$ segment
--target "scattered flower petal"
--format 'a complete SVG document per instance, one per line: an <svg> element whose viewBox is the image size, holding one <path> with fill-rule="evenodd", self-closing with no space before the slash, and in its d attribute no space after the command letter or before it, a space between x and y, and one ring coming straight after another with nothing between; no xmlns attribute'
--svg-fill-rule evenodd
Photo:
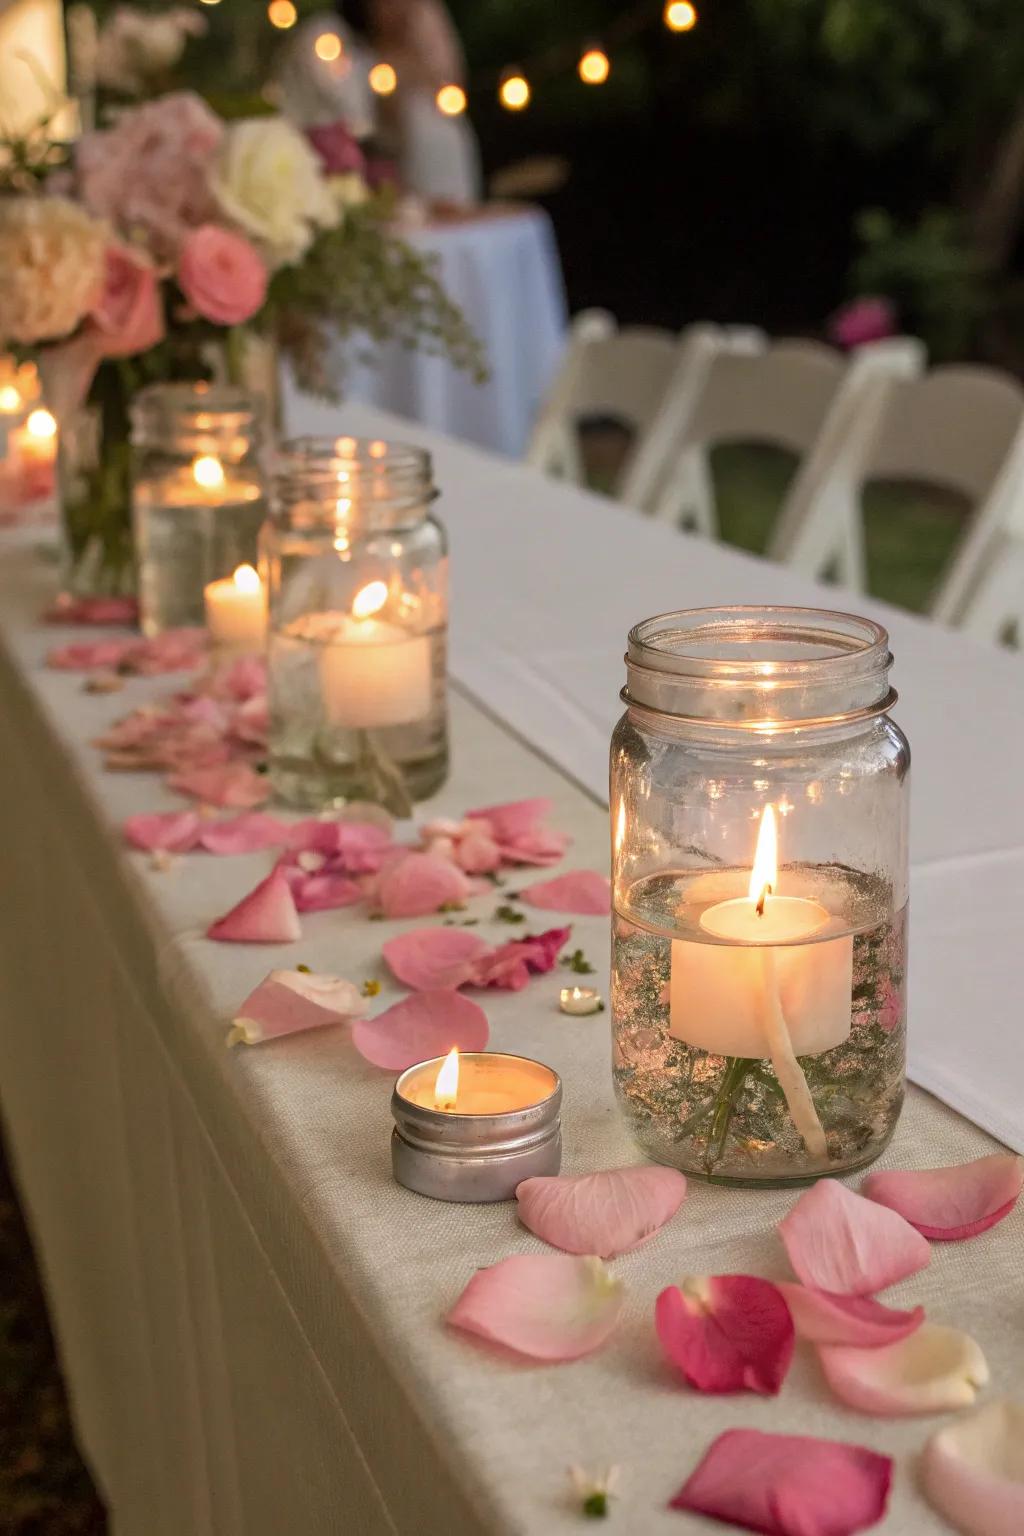
<svg viewBox="0 0 1024 1536"><path fill-rule="evenodd" d="M970 1416L960 1418L935 1433L927 1443L922 1460L922 1485L929 1502L958 1530L969 1536L1019 1536L1024 1530L1024 1407L1007 1400L996 1400Z"/></svg>
<svg viewBox="0 0 1024 1536"><path fill-rule="evenodd" d="M794 1324L779 1289L767 1280L741 1274L712 1277L687 1277L680 1286L668 1286L658 1297L655 1309L656 1330L665 1354L691 1385L704 1392L725 1393L748 1390L768 1395L777 1395L788 1371L794 1348Z"/></svg>
<svg viewBox="0 0 1024 1536"><path fill-rule="evenodd" d="M303 874L299 879L289 879L297 909L301 912L307 912L339 909L354 905L363 899L362 887L346 875L340 873L322 872Z"/></svg>
<svg viewBox="0 0 1024 1536"><path fill-rule="evenodd" d="M118 670L138 643L129 639L105 639L85 642L76 642L51 650L46 657L47 665L52 669L87 671L102 669Z"/></svg>
<svg viewBox="0 0 1024 1536"><path fill-rule="evenodd" d="M718 1436L670 1505L769 1536L853 1536L876 1525L885 1514L893 1477L893 1460L862 1447L809 1437L769 1434L750 1429L735 1429Z"/></svg>
<svg viewBox="0 0 1024 1536"><path fill-rule="evenodd" d="M52 624L108 626L134 626L138 619L138 606L136 598L121 596L92 596L76 597L69 593L61 593L43 616L43 622Z"/></svg>
<svg viewBox="0 0 1024 1536"><path fill-rule="evenodd" d="M248 763L236 761L207 767L193 768L170 775L167 782L171 788L211 804L224 807L249 808L263 804L270 796L270 785L265 776L258 774Z"/></svg>
<svg viewBox="0 0 1024 1536"><path fill-rule="evenodd" d="M925 1239L897 1214L854 1193L834 1179L823 1179L805 1192L778 1227L794 1271L806 1286L836 1294L870 1295L927 1266L931 1252Z"/></svg>
<svg viewBox="0 0 1024 1536"><path fill-rule="evenodd" d="M146 851L186 852L196 847L201 837L202 822L196 811L177 811L164 813L140 814L127 818L123 825L124 836L132 847Z"/></svg>
<svg viewBox="0 0 1024 1536"><path fill-rule="evenodd" d="M394 937L383 944L383 956L395 977L406 986L418 990L438 990L458 988L472 978L474 970L473 962L492 952L485 940L464 930L445 928L429 928L414 930Z"/></svg>
<svg viewBox="0 0 1024 1536"><path fill-rule="evenodd" d="M245 853L282 845L287 839L289 828L274 816L259 812L243 812L237 816L205 824L199 836L200 845L210 853L221 855Z"/></svg>
<svg viewBox="0 0 1024 1536"><path fill-rule="evenodd" d="M908 1312L887 1307L870 1297L833 1294L795 1284L779 1282L778 1287L785 1299L794 1321L797 1337L815 1343L871 1348L893 1343L915 1331L924 1321L924 1309L919 1306Z"/></svg>
<svg viewBox="0 0 1024 1536"><path fill-rule="evenodd" d="M363 1015L367 1006L359 990L351 982L332 976L294 970L277 970L271 972L242 1003L228 1038L228 1045L243 1043L250 1045L292 1033L342 1022Z"/></svg>
<svg viewBox="0 0 1024 1536"><path fill-rule="evenodd" d="M490 1033L486 1016L480 1006L452 989L414 993L375 1017L359 1020L353 1031L353 1041L360 1053L374 1065L390 1071L400 1071L418 1062L444 1055L455 1045L462 1051L483 1051L486 1047Z"/></svg>
<svg viewBox="0 0 1024 1536"><path fill-rule="evenodd" d="M464 873L451 863L430 854L411 852L384 869L379 878L376 897L380 909L386 918L418 917L437 912L441 907L463 904L471 893L470 885Z"/></svg>
<svg viewBox="0 0 1024 1536"><path fill-rule="evenodd" d="M297 941L301 936L299 917L289 884L279 869L275 870L226 914L211 925L207 932L208 938L220 941L262 943L285 943Z"/></svg>
<svg viewBox="0 0 1024 1536"><path fill-rule="evenodd" d="M515 1255L476 1272L447 1316L448 1324L535 1360L562 1361L578 1359L603 1345L618 1323L624 1299L623 1283L614 1277L599 1258L558 1255Z"/></svg>
<svg viewBox="0 0 1024 1536"><path fill-rule="evenodd" d="M638 1166L578 1176L540 1176L525 1180L516 1190L519 1218L530 1231L550 1244L573 1254L594 1254L607 1259L632 1250L652 1237L676 1213L686 1194L686 1178L668 1167Z"/></svg>
<svg viewBox="0 0 1024 1536"><path fill-rule="evenodd" d="M455 861L466 874L487 874L495 871L501 866L502 856L500 846L484 832L474 832L462 838L455 844L453 849Z"/></svg>
<svg viewBox="0 0 1024 1536"><path fill-rule="evenodd" d="M975 1340L958 1330L926 1323L906 1338L884 1347L867 1349L842 1346L819 1346L819 1357L831 1389L843 1402L866 1413L887 1416L932 1414L973 1404L978 1388L986 1384L990 1376L985 1358Z"/></svg>
<svg viewBox="0 0 1024 1536"><path fill-rule="evenodd" d="M1024 1183L1024 1159L1012 1153L996 1153L958 1166L909 1171L885 1170L870 1174L861 1185L862 1193L869 1199L899 1213L926 1238L933 1240L957 1240L974 1236L997 1224L1014 1208Z"/></svg>
<svg viewBox="0 0 1024 1536"><path fill-rule="evenodd" d="M288 843L290 849L297 852L318 852L338 859L349 874L375 873L381 868L386 856L392 849L390 831L369 823L334 820L307 819L290 827Z"/></svg>
<svg viewBox="0 0 1024 1536"><path fill-rule="evenodd" d="M499 842L504 842L531 831L551 813L552 801L544 796L500 804L468 811L466 815L466 820L481 820L487 822L492 836Z"/></svg>
<svg viewBox="0 0 1024 1536"><path fill-rule="evenodd" d="M520 892L521 901L538 908L582 915L608 915L611 909L611 889L608 877L595 871L584 870L570 873L531 885Z"/></svg>
<svg viewBox="0 0 1024 1536"><path fill-rule="evenodd" d="M473 986L499 988L517 991L527 985L531 975L548 973L554 969L559 953L571 936L571 927L548 930L542 934L509 941L479 959L474 966L470 980Z"/></svg>
<svg viewBox="0 0 1024 1536"><path fill-rule="evenodd" d="M198 670L207 654L208 638L205 630L200 628L178 628L169 630L133 645L130 654L125 659L126 666L137 675L155 675L160 673Z"/></svg>

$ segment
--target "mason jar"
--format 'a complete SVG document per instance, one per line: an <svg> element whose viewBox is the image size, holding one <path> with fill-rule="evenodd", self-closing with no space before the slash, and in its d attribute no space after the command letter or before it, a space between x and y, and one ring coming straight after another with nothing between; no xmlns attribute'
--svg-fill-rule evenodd
<svg viewBox="0 0 1024 1536"><path fill-rule="evenodd" d="M738 607L677 612L646 620L629 632L624 713L612 737L610 790L614 892L611 1010L614 1090L631 1132L647 1156L718 1184L796 1184L849 1172L876 1159L893 1134L904 1096L909 746L888 713L897 698L887 679L892 659L885 630L865 618L814 609Z"/></svg>
<svg viewBox="0 0 1024 1536"><path fill-rule="evenodd" d="M447 626L447 545L444 530L430 509L436 495L428 453L403 444L343 437L336 439L298 439L283 445L274 476L270 514L261 541L261 567L269 608L270 775L277 794L291 804L312 808L334 807L353 799L372 800L400 816L411 814L413 803L437 791L448 772L446 676Z"/></svg>
<svg viewBox="0 0 1024 1536"><path fill-rule="evenodd" d="M256 399L233 387L198 383L159 383L140 391L131 408L132 504L141 628L150 636L172 627L203 625L207 588L257 563L259 530L266 514L261 449L261 415Z"/></svg>

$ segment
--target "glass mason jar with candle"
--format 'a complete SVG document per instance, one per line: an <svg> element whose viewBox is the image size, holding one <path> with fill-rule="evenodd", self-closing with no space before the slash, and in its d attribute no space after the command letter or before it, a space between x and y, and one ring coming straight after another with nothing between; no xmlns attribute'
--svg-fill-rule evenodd
<svg viewBox="0 0 1024 1536"><path fill-rule="evenodd" d="M289 803L317 809L368 798L401 816L444 783L448 768L446 681L447 603L447 545L443 528L429 510L435 496L429 454L412 446L343 437L336 439L298 439L284 445L275 478L270 514L261 543L261 563L269 604L270 773L276 792Z"/></svg>
<svg viewBox="0 0 1024 1536"><path fill-rule="evenodd" d="M247 591L247 578L258 589L255 574L259 530L266 514L261 458L261 419L255 399L234 387L200 383L159 383L140 391L131 408L132 501L141 627L150 636L172 627L202 625L209 606L206 589L237 576L241 591ZM262 609L258 627L249 638L254 646L262 641Z"/></svg>
<svg viewBox="0 0 1024 1536"><path fill-rule="evenodd" d="M636 1140L649 1157L718 1183L746 1185L798 1183L848 1172L874 1160L891 1138L904 1096L906 935L908 884L908 742L887 714L896 698L887 681L891 659L886 631L864 618L810 609L726 608L679 612L647 620L629 633L624 714L612 736L610 792L614 891L612 978L613 1074L618 1100Z"/></svg>

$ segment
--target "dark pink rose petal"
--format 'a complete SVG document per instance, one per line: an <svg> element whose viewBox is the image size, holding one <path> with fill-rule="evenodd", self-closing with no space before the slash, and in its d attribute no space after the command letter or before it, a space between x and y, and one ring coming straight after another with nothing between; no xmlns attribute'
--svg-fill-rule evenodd
<svg viewBox="0 0 1024 1536"><path fill-rule="evenodd" d="M50 651L46 659L50 669L86 671L101 669L119 670L138 642L131 640L119 639L73 643Z"/></svg>
<svg viewBox="0 0 1024 1536"><path fill-rule="evenodd" d="M840 1400L862 1412L883 1416L927 1415L955 1409L974 1403L978 1389L989 1382L988 1365L980 1348L970 1336L955 1329L925 1323L905 1338L879 1348L859 1348L825 1345L817 1347L822 1368L831 1389Z"/></svg>
<svg viewBox="0 0 1024 1536"><path fill-rule="evenodd" d="M516 1255L475 1273L446 1318L449 1324L523 1356L548 1362L574 1360L592 1352L605 1343L619 1321L624 1295L622 1282L611 1274L599 1258L558 1255Z"/></svg>
<svg viewBox="0 0 1024 1536"><path fill-rule="evenodd" d="M294 942L301 937L301 926L288 880L276 869L224 916L212 924L207 931L207 938L229 942L280 943Z"/></svg>
<svg viewBox="0 0 1024 1536"><path fill-rule="evenodd" d="M401 1071L418 1062L445 1055L456 1045L460 1051L481 1051L486 1048L489 1031L486 1015L478 1005L453 989L414 993L373 1018L360 1020L353 1029L353 1040L360 1053L373 1064L390 1071Z"/></svg>
<svg viewBox="0 0 1024 1536"><path fill-rule="evenodd" d="M669 1507L689 1511L768 1536L853 1536L876 1525L885 1515L893 1477L893 1461L866 1448L808 1437L768 1434L750 1429L735 1429L718 1436Z"/></svg>
<svg viewBox="0 0 1024 1536"><path fill-rule="evenodd" d="M123 826L125 838L133 848L148 851L186 852L197 846L201 835L202 823L198 813L191 811L141 814L127 818Z"/></svg>
<svg viewBox="0 0 1024 1536"><path fill-rule="evenodd" d="M244 812L236 816L215 822L207 822L202 828L199 839L201 846L210 853L224 855L244 853L283 845L287 840L289 830L286 824L271 815L259 812Z"/></svg>
<svg viewBox="0 0 1024 1536"><path fill-rule="evenodd" d="M55 624L106 626L135 626L138 618L138 605L135 598L111 596L76 597L63 592L43 615L43 622Z"/></svg>
<svg viewBox="0 0 1024 1536"><path fill-rule="evenodd" d="M171 788L210 804L224 807L249 808L263 804L270 796L270 786L266 777L257 773L249 764L241 762L229 763L176 772L169 777L168 783Z"/></svg>
<svg viewBox="0 0 1024 1536"><path fill-rule="evenodd" d="M607 915L611 910L610 882L607 876L595 871L577 871L531 885L520 892L521 899L529 905L543 909L585 915Z"/></svg>
<svg viewBox="0 0 1024 1536"><path fill-rule="evenodd" d="M548 973L554 968L558 955L571 935L571 927L548 930L542 934L511 941L480 957L474 965L470 980L472 985L518 991L527 985L531 975Z"/></svg>
<svg viewBox="0 0 1024 1536"><path fill-rule="evenodd" d="M898 1213L926 1238L933 1240L956 1240L975 1236L1000 1222L1014 1207L1024 1184L1024 1159L1012 1153L996 1153L959 1166L911 1171L886 1170L870 1174L861 1185L863 1195Z"/></svg>
<svg viewBox="0 0 1024 1536"><path fill-rule="evenodd" d="M442 907L463 905L470 894L469 883L464 873L452 864L431 854L411 852L384 869L380 875L377 890L377 902L384 916L390 918L417 917L437 912Z"/></svg>
<svg viewBox="0 0 1024 1536"><path fill-rule="evenodd" d="M790 1309L798 1338L821 1344L837 1344L868 1348L895 1342L915 1331L924 1322L924 1309L919 1306L908 1312L887 1307L870 1297L832 1294L781 1281L778 1285Z"/></svg>
<svg viewBox="0 0 1024 1536"><path fill-rule="evenodd" d="M333 976L289 970L278 970L270 973L243 1002L235 1019L228 1043L253 1044L292 1033L342 1022L360 1016L366 1011L367 1003L354 984Z"/></svg>
<svg viewBox="0 0 1024 1536"><path fill-rule="evenodd" d="M594 1254L607 1259L632 1250L653 1236L677 1211L686 1193L686 1179L681 1173L667 1167L639 1166L579 1176L535 1177L522 1182L516 1190L519 1218L528 1229L553 1246L575 1254Z"/></svg>
<svg viewBox="0 0 1024 1536"><path fill-rule="evenodd" d="M802 1194L790 1213L779 1224L779 1231L794 1271L805 1285L818 1290L847 1295L871 1295L928 1266L931 1251L925 1239L895 1212L853 1193L834 1179L824 1179Z"/></svg>
<svg viewBox="0 0 1024 1536"><path fill-rule="evenodd" d="M405 985L416 990L441 990L458 988L472 977L474 960L490 953L490 948L483 939L464 930L440 927L414 930L389 939L383 946L383 956L396 978Z"/></svg>
<svg viewBox="0 0 1024 1536"><path fill-rule="evenodd" d="M355 905L363 899L362 887L348 876L340 873L316 872L308 874L301 873L299 879L289 879L297 909L302 912L333 910Z"/></svg>
<svg viewBox="0 0 1024 1536"><path fill-rule="evenodd" d="M1024 1530L1024 1407L1008 1400L996 1400L968 1417L961 1416L934 1434L926 1445L921 1465L923 1490L930 1503L959 1531L975 1536L1019 1536Z"/></svg>
<svg viewBox="0 0 1024 1536"><path fill-rule="evenodd" d="M549 798L532 798L471 810L466 813L467 819L486 821L492 837L499 843L530 832L550 814L553 805Z"/></svg>
<svg viewBox="0 0 1024 1536"><path fill-rule="evenodd" d="M665 1354L692 1386L707 1393L726 1393L748 1390L768 1395L777 1394L788 1371L794 1348L794 1324L781 1293L771 1282L751 1276L727 1275L715 1277L688 1277L681 1287L669 1286L658 1297L655 1309L656 1330Z"/></svg>

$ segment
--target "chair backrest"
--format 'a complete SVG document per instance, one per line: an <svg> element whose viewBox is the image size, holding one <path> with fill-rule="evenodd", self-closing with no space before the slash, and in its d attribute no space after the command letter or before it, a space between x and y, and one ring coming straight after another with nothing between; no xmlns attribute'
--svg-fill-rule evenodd
<svg viewBox="0 0 1024 1536"><path fill-rule="evenodd" d="M977 501L990 492L1020 427L1024 408L1024 391L1014 378L988 368L965 366L940 366L918 379L905 382L893 391L868 460L865 478L890 479L916 479L950 487Z"/></svg>
<svg viewBox="0 0 1024 1536"><path fill-rule="evenodd" d="M715 359L699 401L685 428L683 442L708 447L727 442L754 441L776 444L803 455L816 439L847 365L843 356L829 347L809 340L779 340L758 351L723 350Z"/></svg>

